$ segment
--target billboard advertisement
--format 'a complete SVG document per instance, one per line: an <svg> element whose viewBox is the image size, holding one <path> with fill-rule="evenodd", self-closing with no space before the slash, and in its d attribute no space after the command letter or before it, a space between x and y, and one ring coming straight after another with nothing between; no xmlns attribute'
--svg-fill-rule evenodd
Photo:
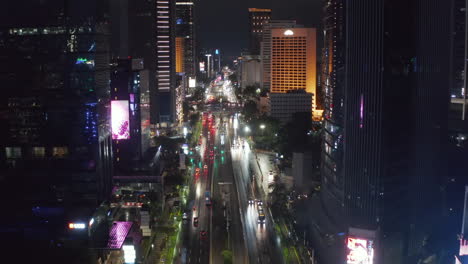
<svg viewBox="0 0 468 264"><path fill-rule="evenodd" d="M189 80L189 88L195 88L196 86L196 79L192 77L190 77Z"/></svg>
<svg viewBox="0 0 468 264"><path fill-rule="evenodd" d="M374 264L374 241L369 239L362 238L350 236L347 239L347 264Z"/></svg>
<svg viewBox="0 0 468 264"><path fill-rule="evenodd" d="M205 62L199 62L199 67L201 72L204 72L205 70Z"/></svg>
<svg viewBox="0 0 468 264"><path fill-rule="evenodd" d="M129 139L130 137L129 111L129 102L126 100L116 100L111 102L111 119L112 139L120 140L123 139Z"/></svg>

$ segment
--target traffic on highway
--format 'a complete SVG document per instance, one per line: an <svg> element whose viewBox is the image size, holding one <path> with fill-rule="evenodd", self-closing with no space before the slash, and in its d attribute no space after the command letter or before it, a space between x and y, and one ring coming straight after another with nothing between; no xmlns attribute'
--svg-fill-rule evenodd
<svg viewBox="0 0 468 264"><path fill-rule="evenodd" d="M207 88L205 94L205 106L204 111L201 115L202 129L198 142L197 157L192 173L191 187L193 191L188 204L192 207L187 209L183 216L184 223L180 248L180 252L186 252L186 257L180 257L176 263L223 263L223 255L227 251L231 252L233 259L233 263L283 263L279 241L275 234L271 214L267 204L263 203L264 195L256 185L252 175L249 160L253 158L246 139L241 136L238 131L240 124L239 114L236 110L238 104L233 87L227 77L218 75Z"/></svg>

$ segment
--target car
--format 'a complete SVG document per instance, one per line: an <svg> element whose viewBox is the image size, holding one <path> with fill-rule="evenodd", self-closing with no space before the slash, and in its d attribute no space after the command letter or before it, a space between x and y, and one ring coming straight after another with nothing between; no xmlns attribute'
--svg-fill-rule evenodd
<svg viewBox="0 0 468 264"><path fill-rule="evenodd" d="M264 203L260 200L257 200L257 206L262 206L263 204Z"/></svg>
<svg viewBox="0 0 468 264"><path fill-rule="evenodd" d="M258 224L264 224L265 222L265 215L262 210L260 213L259 211L258 222L257 220Z"/></svg>
<svg viewBox="0 0 468 264"><path fill-rule="evenodd" d="M255 204L254 203L254 199L250 198L248 200L248 204L251 205Z"/></svg>
<svg viewBox="0 0 468 264"><path fill-rule="evenodd" d="M198 223L199 223L198 217L194 217L193 220L193 225L194 227L198 227Z"/></svg>
<svg viewBox="0 0 468 264"><path fill-rule="evenodd" d="M188 220L188 216L186 212L184 212L182 216L183 221L187 221Z"/></svg>
<svg viewBox="0 0 468 264"><path fill-rule="evenodd" d="M209 197L205 197L205 205L207 206L211 206L211 199Z"/></svg>
<svg viewBox="0 0 468 264"><path fill-rule="evenodd" d="M262 205L258 205L258 211L261 212L262 211L263 213L263 206Z"/></svg>
<svg viewBox="0 0 468 264"><path fill-rule="evenodd" d="M207 231L203 230L201 230L200 233L200 239L205 240L206 240L208 235Z"/></svg>
<svg viewBox="0 0 468 264"><path fill-rule="evenodd" d="M196 168L195 171L196 173L200 173L200 168Z"/></svg>
<svg viewBox="0 0 468 264"><path fill-rule="evenodd" d="M207 170L208 168L209 167L205 164L203 167L204 170Z"/></svg>

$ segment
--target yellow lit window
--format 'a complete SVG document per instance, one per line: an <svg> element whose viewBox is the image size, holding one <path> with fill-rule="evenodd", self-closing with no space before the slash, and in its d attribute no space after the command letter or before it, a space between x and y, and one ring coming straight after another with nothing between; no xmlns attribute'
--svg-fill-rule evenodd
<svg viewBox="0 0 468 264"><path fill-rule="evenodd" d="M53 154L52 152L53 157L60 157L58 158L64 157L68 155L68 148L66 147L53 147Z"/></svg>
<svg viewBox="0 0 468 264"><path fill-rule="evenodd" d="M5 149L6 157L12 159L21 158L22 154L21 152L21 148L19 147L6 147Z"/></svg>
<svg viewBox="0 0 468 264"><path fill-rule="evenodd" d="M45 157L45 147L33 147L32 150L32 156L35 157Z"/></svg>

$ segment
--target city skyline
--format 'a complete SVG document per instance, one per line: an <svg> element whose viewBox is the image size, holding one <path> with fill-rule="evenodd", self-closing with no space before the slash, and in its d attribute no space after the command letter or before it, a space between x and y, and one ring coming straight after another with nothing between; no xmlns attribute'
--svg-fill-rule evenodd
<svg viewBox="0 0 468 264"><path fill-rule="evenodd" d="M4 262L18 263L125 264L214 264L339 264L468 264L467 216L468 202L468 99L465 92L468 49L468 14L465 0L297 0L287 1L143 0L20 0L0 6L0 82L3 92L0 101L0 182L4 216L0 217L0 247L5 250Z"/></svg>

